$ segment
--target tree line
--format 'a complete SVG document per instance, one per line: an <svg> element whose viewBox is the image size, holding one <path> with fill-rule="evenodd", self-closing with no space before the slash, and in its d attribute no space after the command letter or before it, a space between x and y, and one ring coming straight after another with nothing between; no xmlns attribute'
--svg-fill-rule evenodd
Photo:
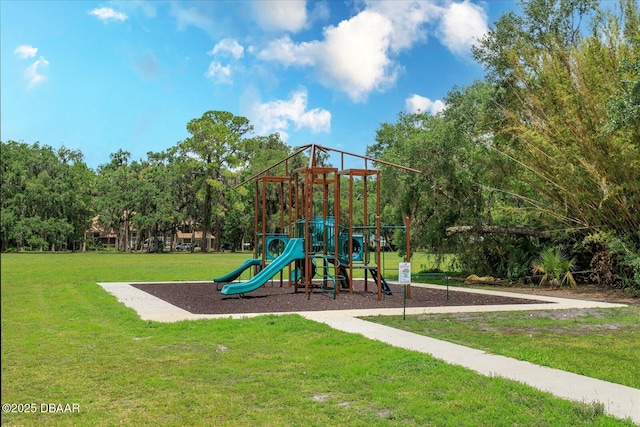
<svg viewBox="0 0 640 427"><path fill-rule="evenodd" d="M400 114L396 123L382 124L369 151L372 155L424 170L420 176L405 175L389 169L385 195L390 214L416 217L416 244L441 251L455 251L465 270L509 278L525 276L545 248L554 248L580 270L590 270L592 280L607 286L640 287L640 15L637 1L624 0L603 10L595 0L531 0L522 2L522 13L505 13L474 49L474 58L486 68L486 78L467 87L453 89L446 98L447 109L440 115Z"/></svg>
<svg viewBox="0 0 640 427"><path fill-rule="evenodd" d="M412 219L412 246L457 255L459 271L514 280L527 276L545 248L571 260L575 270L590 271L589 279L606 286L640 288L640 17L637 1L621 0L616 7L601 8L596 0L523 0L520 14L505 13L474 49L474 58L486 68L486 77L466 87L454 87L445 98L447 108L437 115L400 113L395 123L381 123L367 155L423 171L417 175L382 166L383 223L400 224L405 215ZM132 160L129 152L119 150L94 172L84 164L81 152L13 141L2 142L2 210L0 232L2 250L30 248L40 250L79 249L96 214L102 225L118 231L118 250L131 250L130 229L138 230L138 241L185 227L215 236L213 248L203 247L203 251L220 249L221 241L238 242L253 232L253 191L236 185L293 152L277 135L254 136L248 119L222 111L209 111L186 124L190 136L166 151L148 154L146 159Z"/></svg>
<svg viewBox="0 0 640 427"><path fill-rule="evenodd" d="M149 152L146 159L132 160L129 152L121 150L111 154L109 163L100 165L95 172L86 166L81 152L13 141L2 142L1 160L2 170L2 206L1 243L3 252L12 248L18 250L77 250L87 243L86 233L92 226L93 218L97 217L100 227L116 231L116 249L122 251L141 249L142 242L150 238L156 246L165 242L157 236L174 236L179 228L214 236L214 248L208 246L211 240L203 238L202 251L219 250L221 241L239 242L247 232L253 232L253 195L243 188L235 189L236 184L289 154L291 149L277 135L244 137L252 128L247 119L224 111L208 111L201 117L190 121L186 126L191 136L163 152ZM132 244L131 230L136 230L136 245Z"/></svg>

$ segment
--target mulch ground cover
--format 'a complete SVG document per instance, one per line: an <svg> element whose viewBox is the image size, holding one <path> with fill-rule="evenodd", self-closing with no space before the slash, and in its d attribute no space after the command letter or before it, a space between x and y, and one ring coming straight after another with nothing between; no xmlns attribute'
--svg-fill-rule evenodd
<svg viewBox="0 0 640 427"><path fill-rule="evenodd" d="M362 309L403 308L403 286L391 285L392 295L383 295L383 300L378 300L377 286L369 281L366 291L364 281L354 281L354 291L341 290L334 300L332 292L325 292L315 286L309 295L305 294L304 288L297 290L285 282L281 287L278 281L268 283L257 290L243 295L223 295L219 292L215 283L190 283L134 284L133 286L167 302L195 314L277 313L333 310ZM424 288L416 286L411 286L411 298L406 300L406 307L427 307L518 304L545 303L537 300L524 299L472 293L452 290L447 294L446 290Z"/></svg>

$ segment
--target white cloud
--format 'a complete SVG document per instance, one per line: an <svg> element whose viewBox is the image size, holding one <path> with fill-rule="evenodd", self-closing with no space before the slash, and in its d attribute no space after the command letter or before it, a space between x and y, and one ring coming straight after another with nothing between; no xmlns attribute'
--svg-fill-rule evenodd
<svg viewBox="0 0 640 427"><path fill-rule="evenodd" d="M442 8L428 2L372 1L366 4L366 8L356 15L333 26L324 27L324 40L294 43L288 35L271 42L257 55L260 59L280 62L287 66L305 66L314 67L320 80L325 86L334 88L346 94L353 102L364 102L372 91L383 91L394 84L401 68L393 58L394 54L410 48L417 43L426 40L425 24L434 20L442 14Z"/></svg>
<svg viewBox="0 0 640 427"><path fill-rule="evenodd" d="M188 27L193 26L202 30L211 35L215 34L215 26L213 20L208 17L208 11L204 9L202 10L195 7L187 8L182 8L176 3L171 2L171 13L175 18L177 22L177 26L179 30L186 30ZM206 6L208 3L198 4L200 6Z"/></svg>
<svg viewBox="0 0 640 427"><path fill-rule="evenodd" d="M212 55L229 53L233 58L238 59L243 56L244 49L235 39L227 38L217 43L212 50L208 53Z"/></svg>
<svg viewBox="0 0 640 427"><path fill-rule="evenodd" d="M254 7L255 18L260 27L268 31L283 31L296 33L307 26L307 19L306 0L297 0L281 1L283 0L268 1L264 1L251 2Z"/></svg>
<svg viewBox="0 0 640 427"><path fill-rule="evenodd" d="M100 7L102 8L97 8L90 11L89 14L96 16L100 20L105 22L110 20L124 22L129 17L124 13L115 11L114 9L107 7Z"/></svg>
<svg viewBox="0 0 640 427"><path fill-rule="evenodd" d="M235 39L227 38L217 43L212 50L207 53L216 57L231 55L233 58L238 59L243 56L244 49ZM211 62L205 75L216 83L227 84L233 84L231 64L224 66L218 61L216 60Z"/></svg>
<svg viewBox="0 0 640 427"><path fill-rule="evenodd" d="M14 51L15 54L21 59L28 59L34 57L37 53L38 49L32 46L28 45L19 45Z"/></svg>
<svg viewBox="0 0 640 427"><path fill-rule="evenodd" d="M331 10L329 6L326 1L314 1L311 9L308 15L308 25L318 21L324 21L328 19L331 15Z"/></svg>
<svg viewBox="0 0 640 427"><path fill-rule="evenodd" d="M27 82L28 87L32 88L42 83L46 80L46 76L42 72L48 67L49 63L44 57L40 57L40 58L30 65L24 72L24 77Z"/></svg>
<svg viewBox="0 0 640 427"><path fill-rule="evenodd" d="M231 67L229 65L223 66L217 61L211 62L205 75L208 78L212 80L217 83L227 84L231 84L233 83Z"/></svg>
<svg viewBox="0 0 640 427"><path fill-rule="evenodd" d="M411 48L415 43L427 40L427 33L425 25L436 21L442 14L442 7L431 1L400 1L396 0L386 1L370 0L366 2L368 10L374 11L383 15L392 23L392 30L389 35L390 39L390 47L392 51L397 52Z"/></svg>
<svg viewBox="0 0 640 427"><path fill-rule="evenodd" d="M405 100L405 107L408 112L413 114L414 113L427 112L434 115L444 110L446 106L441 100L431 101L429 98L414 94Z"/></svg>
<svg viewBox="0 0 640 427"><path fill-rule="evenodd" d="M258 55L259 59L278 61L287 66L314 66L322 83L329 87L334 87L345 93L355 102L364 101L372 90L380 89L396 80L397 67L387 54L390 44L391 22L381 14L368 11L363 11L351 19L343 21L336 26L327 27L324 31L324 41L317 41L294 43L288 35L271 42Z"/></svg>
<svg viewBox="0 0 640 427"><path fill-rule="evenodd" d="M42 56L37 60L35 61L24 70L23 76L27 83L27 88L32 88L42 83L46 80L46 76L44 72L50 63ZM19 45L13 52L21 59L29 59L34 57L37 53L38 49L29 45Z"/></svg>
<svg viewBox="0 0 640 427"><path fill-rule="evenodd" d="M157 12L155 5L151 4L151 2L145 1L132 1L130 0L129 3L131 3L136 6L140 5L139 6L142 10L145 15L149 18L153 18L156 16Z"/></svg>
<svg viewBox="0 0 640 427"><path fill-rule="evenodd" d="M128 0L126 1L119 1L118 4L119 9L127 11L130 15L134 15L141 11L145 17L150 18L155 18L157 14L156 3L145 0Z"/></svg>
<svg viewBox="0 0 640 427"><path fill-rule="evenodd" d="M313 67L323 85L334 88L346 94L353 102L364 102L372 91L385 91L394 84L402 68L396 59L398 54L426 41L428 33L438 27L438 37L444 45L456 55L466 56L472 43L487 30L487 16L482 8L466 0L460 3L448 3L444 6L431 1L371 1L364 2L365 8L354 16L335 25L324 27L322 40L294 42L288 34L270 42L256 55L259 59L278 62L286 66Z"/></svg>
<svg viewBox="0 0 640 427"><path fill-rule="evenodd" d="M374 90L379 90L395 82L398 68L388 55L391 39L392 25L389 19L379 13L368 11L364 11L349 20L343 21L336 27L329 27L324 30L325 38L323 54L319 56L319 74L322 81L329 86L335 86L346 94L355 102L365 101L369 93Z"/></svg>
<svg viewBox="0 0 640 427"><path fill-rule="evenodd" d="M304 42L299 44L295 44L288 35L282 37L268 43L267 47L258 53L257 57L260 59L280 62L286 66L311 66L315 65L317 60L320 56L322 43L316 41L310 42Z"/></svg>
<svg viewBox="0 0 640 427"><path fill-rule="evenodd" d="M447 48L455 54L462 56L466 56L470 51L471 46L477 42L488 30L487 17L486 12L479 6L471 3L467 0L461 3L451 3L445 11L440 24L438 37Z"/></svg>
<svg viewBox="0 0 640 427"><path fill-rule="evenodd" d="M249 112L247 115L254 124L257 134L267 134L275 132L279 132L284 141L288 136L287 131L292 124L296 131L306 127L314 132L329 132L331 127L331 113L326 110L318 108L308 110L308 94L304 88L293 93L288 100L280 100L264 103L262 103L258 100L253 102L249 107Z"/></svg>

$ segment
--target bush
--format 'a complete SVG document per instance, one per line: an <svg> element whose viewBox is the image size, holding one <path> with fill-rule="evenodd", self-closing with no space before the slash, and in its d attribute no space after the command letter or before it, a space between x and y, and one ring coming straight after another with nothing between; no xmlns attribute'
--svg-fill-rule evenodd
<svg viewBox="0 0 640 427"><path fill-rule="evenodd" d="M542 275L540 285L547 285L554 288L568 283L571 287L575 287L576 283L573 277L572 272L576 264L575 258L569 259L564 251L559 248L548 248L540 254L540 255L532 264L533 273Z"/></svg>
<svg viewBox="0 0 640 427"><path fill-rule="evenodd" d="M625 288L635 292L640 291L640 248L637 242L640 241L640 231L636 237L632 235L625 239L620 238L609 233L597 233L587 236L583 242L584 248L592 254L590 266L592 270L591 280L600 286L606 288Z"/></svg>
<svg viewBox="0 0 640 427"><path fill-rule="evenodd" d="M476 274L480 276L490 276L503 278L513 282L520 281L529 273L532 260L539 251L539 243L537 239L527 236L493 235L488 235L475 238L458 247L462 248L458 255L459 267L463 274Z"/></svg>

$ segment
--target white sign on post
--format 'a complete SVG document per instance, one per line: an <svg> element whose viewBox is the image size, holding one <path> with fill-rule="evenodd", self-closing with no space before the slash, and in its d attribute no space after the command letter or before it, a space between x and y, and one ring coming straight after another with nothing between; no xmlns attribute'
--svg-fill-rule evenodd
<svg viewBox="0 0 640 427"><path fill-rule="evenodd" d="M409 285L411 282L411 263L409 262L402 262L400 263L399 264L399 278L398 283L402 285Z"/></svg>

